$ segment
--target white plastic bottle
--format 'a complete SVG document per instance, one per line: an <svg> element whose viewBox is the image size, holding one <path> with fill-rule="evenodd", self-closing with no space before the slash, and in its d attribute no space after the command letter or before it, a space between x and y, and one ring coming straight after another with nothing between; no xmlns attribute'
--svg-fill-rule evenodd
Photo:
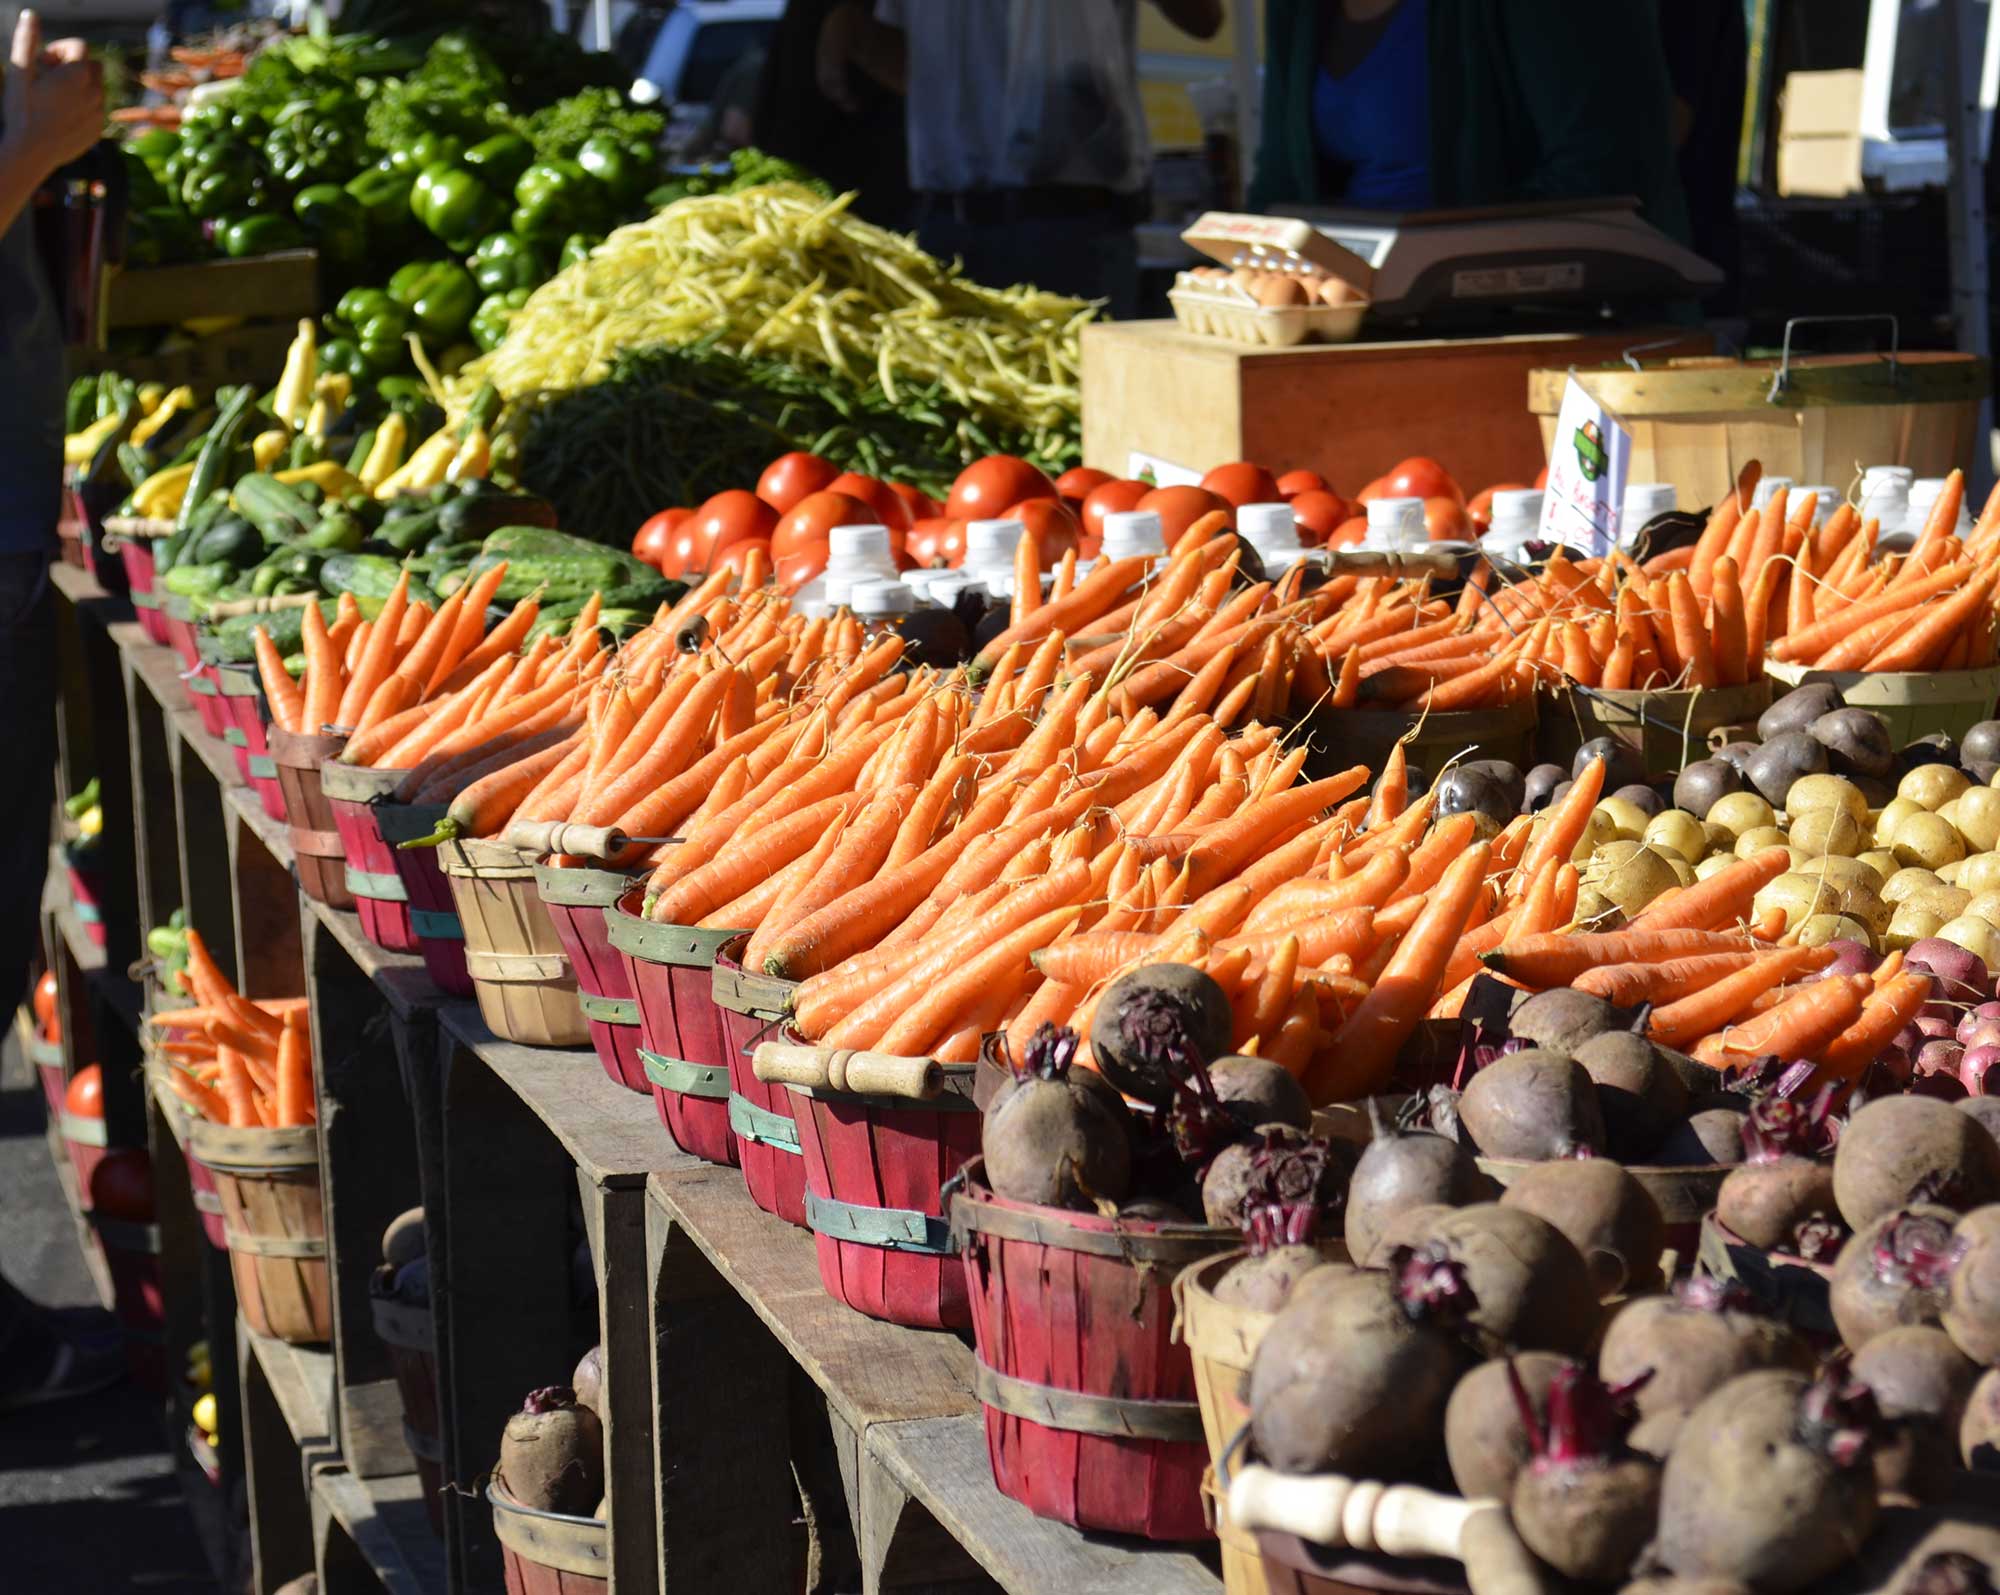
<svg viewBox="0 0 2000 1595"><path fill-rule="evenodd" d="M1156 511L1109 512L1103 516L1100 560L1140 557L1147 558L1163 558L1167 553L1162 520Z"/></svg>
<svg viewBox="0 0 2000 1595"><path fill-rule="evenodd" d="M1310 558L1313 552L1305 546L1298 535L1297 524L1290 505L1281 503L1243 505L1237 512L1237 532L1251 546L1263 564L1266 578L1274 582L1293 566Z"/></svg>
<svg viewBox="0 0 2000 1595"><path fill-rule="evenodd" d="M1374 549L1405 550L1424 547L1428 542L1423 499L1411 497L1383 498L1374 499L1366 508L1367 529L1362 546Z"/></svg>
<svg viewBox="0 0 2000 1595"><path fill-rule="evenodd" d="M1885 538L1898 535L1909 529L1910 501L1915 472L1908 466L1869 466L1863 474L1858 511L1863 520L1874 519L1880 523L1880 536Z"/></svg>
<svg viewBox="0 0 2000 1595"><path fill-rule="evenodd" d="M1495 492L1491 502L1491 517L1488 531L1478 539L1480 547L1490 557L1514 563L1523 562L1525 543L1538 538L1545 494L1539 489L1508 489Z"/></svg>
<svg viewBox="0 0 2000 1595"><path fill-rule="evenodd" d="M829 559L825 570L799 589L794 602L801 612L809 615L824 614L848 601L856 584L873 580L899 581L899 575L888 530L878 524L833 527L828 534Z"/></svg>
<svg viewBox="0 0 2000 1595"><path fill-rule="evenodd" d="M1017 520L992 519L970 521L965 531L966 553L962 568L972 581L983 585L996 597L1011 597L1016 546L1025 532L1024 524Z"/></svg>
<svg viewBox="0 0 2000 1595"><path fill-rule="evenodd" d="M1678 506L1677 491L1672 483L1628 483L1622 498L1618 544L1622 548L1634 546L1641 531L1655 517L1675 510Z"/></svg>
<svg viewBox="0 0 2000 1595"><path fill-rule="evenodd" d="M1936 501L1945 488L1945 478L1929 478L1913 480L1910 488L1908 528L1914 533L1920 532L1927 523ZM1973 521L1969 507L1961 496L1955 531L1963 538L1972 531Z"/></svg>

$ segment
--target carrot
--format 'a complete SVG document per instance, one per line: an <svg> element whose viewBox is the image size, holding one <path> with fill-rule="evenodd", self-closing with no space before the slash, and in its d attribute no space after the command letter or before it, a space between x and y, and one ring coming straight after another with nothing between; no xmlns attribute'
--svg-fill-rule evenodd
<svg viewBox="0 0 2000 1595"><path fill-rule="evenodd" d="M296 1025L286 1025L280 1035L276 1069L276 1118L279 1125L294 1126L309 1124L316 1121L311 1064L306 1037Z"/></svg>
<svg viewBox="0 0 2000 1595"><path fill-rule="evenodd" d="M480 642L467 653L441 682L434 680L433 690L452 690L475 678L494 660L512 656L535 623L540 611L540 601L532 595L518 601L506 617ZM484 621L483 611L474 612L469 601L461 616L461 624L467 624L467 617L477 613L480 624Z"/></svg>
<svg viewBox="0 0 2000 1595"><path fill-rule="evenodd" d="M1868 659L1862 668L1872 672L1912 672L1937 667L1942 650L1956 637L1966 634L1976 617L1985 615L1994 585L1995 573L1991 569L1978 576L1968 587L1928 606L1915 623Z"/></svg>
<svg viewBox="0 0 2000 1595"><path fill-rule="evenodd" d="M839 829L838 840L823 865L798 895L785 903L781 911L768 920L753 948L746 948L745 967L768 967L768 954L777 937L863 883L876 877L895 839L896 832L915 795L915 787L905 785L869 798L847 824Z"/></svg>
<svg viewBox="0 0 2000 1595"><path fill-rule="evenodd" d="M853 802L851 793L827 798L791 813L759 832L751 833L743 844L722 849L681 876L657 898L650 913L656 921L691 925L811 848Z"/></svg>
<svg viewBox="0 0 2000 1595"><path fill-rule="evenodd" d="M304 704L304 692L290 675L281 656L265 628L261 625L253 629L253 640L260 679L274 721L286 731L300 731Z"/></svg>
<svg viewBox="0 0 2000 1595"><path fill-rule="evenodd" d="M1823 1076L1852 1081L1887 1049L1898 1032L1914 1021L1932 993L1932 977L1926 972L1912 970L1898 973L1880 983L1864 1002L1859 1020L1842 1032L1817 1055Z"/></svg>
<svg viewBox="0 0 2000 1595"><path fill-rule="evenodd" d="M1803 986L1749 1023L1706 1038L1692 1053L1697 1060L1719 1068L1735 1057L1759 1057L1772 1053L1784 1059L1812 1058L1849 1028L1860 1014L1871 984L1866 976L1840 977L1829 975Z"/></svg>
<svg viewBox="0 0 2000 1595"><path fill-rule="evenodd" d="M430 713L408 730L391 738L389 723L350 740L341 757L348 762L385 769L412 768L445 739L483 714L483 702L508 671L508 660L494 660L481 675L465 687L432 704Z"/></svg>
<svg viewBox="0 0 2000 1595"><path fill-rule="evenodd" d="M1648 931L1672 928L1717 929L1746 917L1757 892L1790 868L1788 848L1772 847L1730 864L1706 878L1656 900L1630 922L1627 929Z"/></svg>
<svg viewBox="0 0 2000 1595"><path fill-rule="evenodd" d="M1399 739L1392 746L1376 783L1366 822L1370 828L1388 823L1402 813L1407 805L1409 785L1404 743Z"/></svg>
<svg viewBox="0 0 2000 1595"><path fill-rule="evenodd" d="M1591 813L1602 794L1608 762L1601 758L1592 760L1576 778L1560 802L1552 806L1514 869L1510 891L1525 891L1548 860L1567 860L1584 836Z"/></svg>
<svg viewBox="0 0 2000 1595"><path fill-rule="evenodd" d="M1679 1049L1721 1029L1744 1013L1752 1000L1810 968L1824 965L1828 960L1815 948L1787 948L1771 952L1705 987L1653 1011L1647 1033L1660 1044Z"/></svg>
<svg viewBox="0 0 2000 1595"><path fill-rule="evenodd" d="M1235 816L1205 833L1187 855L1190 889L1199 892L1229 876L1294 825L1343 800L1366 782L1369 772L1365 766L1355 766L1342 773L1268 797L1257 798Z"/></svg>
<svg viewBox="0 0 2000 1595"><path fill-rule="evenodd" d="M1667 578L1667 593L1675 650L1685 665L1691 686L1712 689L1718 684L1713 651L1708 633L1702 624L1696 597L1686 577L1678 573Z"/></svg>
<svg viewBox="0 0 2000 1595"><path fill-rule="evenodd" d="M231 1106L220 1092L181 1068L171 1068L166 1071L167 1081L176 1094L187 1104L212 1122L224 1125L231 1123Z"/></svg>
<svg viewBox="0 0 2000 1595"><path fill-rule="evenodd" d="M1281 929L1288 925L1354 906L1379 907L1399 894L1412 869L1409 856L1394 849L1378 852L1360 868L1334 881L1292 879L1263 896L1246 918L1245 929L1254 932Z"/></svg>
<svg viewBox="0 0 2000 1595"><path fill-rule="evenodd" d="M1372 990L1342 1025L1329 1046L1316 1057L1303 1083L1315 1102L1373 1094L1389 1082L1397 1053L1437 996L1439 980L1482 892L1490 848L1485 842L1473 845L1452 865L1393 954Z"/></svg>
<svg viewBox="0 0 2000 1595"><path fill-rule="evenodd" d="M1689 570L1690 581L1699 597L1706 598L1710 595L1713 566L1726 553L1754 488L1754 477L1747 492L1739 479L1738 489L1721 500L1713 509L1701 535L1697 541ZM1755 470L1754 462L1745 471Z"/></svg>
<svg viewBox="0 0 2000 1595"><path fill-rule="evenodd" d="M498 565L468 580L461 588L465 598L454 618L453 628L424 685L424 697L432 696L445 689L481 641L486 629L486 611L506 576L508 564L503 560Z"/></svg>
<svg viewBox="0 0 2000 1595"><path fill-rule="evenodd" d="M1538 988L1565 985L1592 967L1625 962L1668 959L1699 954L1744 950L1746 943L1742 935L1692 929L1628 930L1577 935L1543 934L1505 943L1481 958L1488 968Z"/></svg>
<svg viewBox="0 0 2000 1595"><path fill-rule="evenodd" d="M1589 969L1569 983L1571 987L1621 1006L1635 1006L1645 1001L1663 1005L1701 990L1723 977L1749 966L1763 955L1750 951L1692 955L1655 962L1618 963Z"/></svg>
<svg viewBox="0 0 2000 1595"><path fill-rule="evenodd" d="M224 1122L233 1128L256 1128L258 1120L252 1098L253 1082L241 1056L232 1047L218 1047L218 1062L221 1066L216 1088L225 1105L226 1115Z"/></svg>
<svg viewBox="0 0 2000 1595"><path fill-rule="evenodd" d="M1744 599L1735 562L1726 556L1717 562L1713 574L1713 653L1717 684L1724 687L1741 685L1748 679Z"/></svg>
<svg viewBox="0 0 2000 1595"><path fill-rule="evenodd" d="M1031 920L994 941L991 945L921 993L882 1035L875 1049L894 1055L922 1057L947 1029L953 1016L996 982L1007 979L1018 980L1028 966L1033 949L1051 944L1059 932L1077 919L1081 909L1067 905Z"/></svg>
<svg viewBox="0 0 2000 1595"><path fill-rule="evenodd" d="M574 732L555 726L470 767L451 780L462 783L451 796L439 829L442 836L490 837L498 834L541 780L572 752ZM438 795L426 798L420 793L420 801L437 801L443 792L427 787Z"/></svg>
<svg viewBox="0 0 2000 1595"><path fill-rule="evenodd" d="M303 734L319 735L336 710L344 684L337 651L317 605L306 605L303 622L302 645L306 660L300 729Z"/></svg>
<svg viewBox="0 0 2000 1595"><path fill-rule="evenodd" d="M1960 585L1964 577L1964 565L1954 565L1930 574L1902 589L1836 607L1825 620L1818 620L1803 632L1789 635L1771 649L1773 657L1786 662L1816 662L1824 652L1867 624L1883 616L1897 613Z"/></svg>

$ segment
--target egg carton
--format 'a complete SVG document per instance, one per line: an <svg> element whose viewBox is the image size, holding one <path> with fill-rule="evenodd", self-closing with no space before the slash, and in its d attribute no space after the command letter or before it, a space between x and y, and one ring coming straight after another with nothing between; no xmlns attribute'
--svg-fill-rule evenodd
<svg viewBox="0 0 2000 1595"><path fill-rule="evenodd" d="M1260 306L1240 295L1195 286L1185 275L1168 294L1177 322L1189 332L1267 347L1289 347L1310 340L1332 343L1353 342L1358 335L1368 307L1362 302L1340 305Z"/></svg>

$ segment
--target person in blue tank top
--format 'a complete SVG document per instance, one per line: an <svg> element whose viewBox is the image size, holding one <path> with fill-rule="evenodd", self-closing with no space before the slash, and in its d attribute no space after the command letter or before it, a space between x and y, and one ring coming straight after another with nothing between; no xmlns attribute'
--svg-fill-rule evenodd
<svg viewBox="0 0 2000 1595"><path fill-rule="evenodd" d="M63 349L55 302L36 251L32 210L36 192L52 174L90 149L103 131L102 77L77 39L45 44L34 12L21 13L0 84L0 740L12 767L0 786L0 1011L12 1012L26 992L47 859L55 758L56 636L48 567L55 544L62 469ZM123 1372L117 1339L85 1339L66 1331L0 1275L0 1411L85 1393Z"/></svg>
<svg viewBox="0 0 2000 1595"><path fill-rule="evenodd" d="M1312 89L1311 122L1314 146L1324 160L1346 174L1338 203L1353 208L1397 212L1429 209L1432 202L1427 17L1429 0L1349 0L1324 30Z"/></svg>

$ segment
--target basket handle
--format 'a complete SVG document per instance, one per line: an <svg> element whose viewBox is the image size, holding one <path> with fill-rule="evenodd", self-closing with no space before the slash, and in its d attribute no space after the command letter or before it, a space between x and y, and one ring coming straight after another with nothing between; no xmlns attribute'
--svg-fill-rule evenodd
<svg viewBox="0 0 2000 1595"><path fill-rule="evenodd" d="M1497 1501L1470 1501L1411 1486L1352 1479L1336 1474L1293 1476L1253 1463L1234 1470L1227 1487L1230 1519L1251 1529L1262 1528L1296 1535L1308 1542L1394 1556L1461 1559L1464 1531L1469 1518L1481 1511L1500 1511Z"/></svg>
<svg viewBox="0 0 2000 1595"><path fill-rule="evenodd" d="M1460 573L1460 557L1446 551L1342 549L1330 552L1324 560L1328 574L1383 575L1394 577L1413 577L1427 574L1442 580L1455 579Z"/></svg>
<svg viewBox="0 0 2000 1595"><path fill-rule="evenodd" d="M1788 390L1791 378L1790 364L1794 329L1809 324L1887 323L1890 330L1890 348L1888 356L1888 376L1892 385L1901 385L1902 378L1899 364L1900 322L1896 314L1885 312L1796 316L1786 322L1779 366L1773 374L1772 383L1766 397L1766 403L1776 403Z"/></svg>
<svg viewBox="0 0 2000 1595"><path fill-rule="evenodd" d="M559 853L607 861L620 854L629 842L628 835L615 826L595 826L563 821L518 821L509 826L505 838L508 844L527 853L539 855Z"/></svg>
<svg viewBox="0 0 2000 1595"><path fill-rule="evenodd" d="M922 1100L933 1099L943 1091L942 1066L928 1058L908 1058L852 1049L829 1049L778 1042L762 1042L752 1054L753 1072L760 1081L856 1094Z"/></svg>

